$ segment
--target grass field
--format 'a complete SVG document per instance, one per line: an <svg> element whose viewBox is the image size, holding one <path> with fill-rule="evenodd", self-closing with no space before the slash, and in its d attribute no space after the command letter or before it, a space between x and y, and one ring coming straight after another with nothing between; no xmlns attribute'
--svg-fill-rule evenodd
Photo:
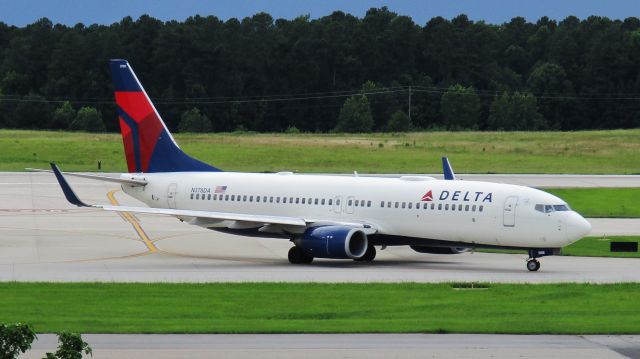
<svg viewBox="0 0 640 359"><path fill-rule="evenodd" d="M566 132L429 132L398 134L374 134L352 135L330 134L203 134L176 134L176 140L186 152L204 161L229 171L246 171L351 172L356 170L362 173L441 173L440 156L449 156L456 171L460 173L578 173L629 174L640 173L640 129L630 130ZM120 134L94 134L61 132L0 130L0 171L20 171L27 167L46 167L49 161L56 161L67 171L95 171L97 161L101 161L105 172L122 172L126 170Z"/></svg>
<svg viewBox="0 0 640 359"><path fill-rule="evenodd" d="M640 217L640 188L572 188L570 189L544 189L544 191L551 193L563 199L576 211L586 217L610 217L625 218Z"/></svg>
<svg viewBox="0 0 640 359"><path fill-rule="evenodd" d="M590 285L585 284L525 285L492 284L486 289L457 290L450 284L296 284L272 283L216 284L104 284L0 283L0 322L11 323L19 321L31 324L37 332L75 331L83 333L322 333L399 332L434 333L551 333L584 334L640 333L640 312L636 306L640 301L640 284Z"/></svg>
<svg viewBox="0 0 640 359"><path fill-rule="evenodd" d="M614 236L612 237L586 237L562 249L562 255L570 256L593 257L608 257L631 258L640 258L640 252L610 252L610 244L612 241L623 242L640 242L640 236ZM511 250L489 249L475 249L479 252L492 253L503 253L526 254L527 250Z"/></svg>

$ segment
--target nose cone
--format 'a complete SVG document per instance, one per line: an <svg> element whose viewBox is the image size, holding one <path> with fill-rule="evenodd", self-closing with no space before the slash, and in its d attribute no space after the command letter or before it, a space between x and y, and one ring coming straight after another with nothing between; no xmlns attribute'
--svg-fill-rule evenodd
<svg viewBox="0 0 640 359"><path fill-rule="evenodd" d="M584 218L575 212L571 212L568 217L566 222L567 236L567 240L571 243L577 241L585 236L590 233L591 229L591 224Z"/></svg>

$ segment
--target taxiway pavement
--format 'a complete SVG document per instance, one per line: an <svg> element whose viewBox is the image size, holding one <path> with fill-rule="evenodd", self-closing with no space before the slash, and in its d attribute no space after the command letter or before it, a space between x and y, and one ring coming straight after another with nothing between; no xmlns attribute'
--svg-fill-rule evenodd
<svg viewBox="0 0 640 359"><path fill-rule="evenodd" d="M640 335L582 335L493 335L471 334L352 334L236 335L146 335L94 334L82 337L92 347L94 358L221 358L345 358L552 358L640 358ZM45 352L55 351L57 336L44 334L39 336L26 358L42 358Z"/></svg>

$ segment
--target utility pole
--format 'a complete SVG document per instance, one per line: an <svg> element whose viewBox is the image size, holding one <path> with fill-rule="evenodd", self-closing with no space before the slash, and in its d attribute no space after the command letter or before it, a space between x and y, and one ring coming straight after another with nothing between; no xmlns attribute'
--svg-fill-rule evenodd
<svg viewBox="0 0 640 359"><path fill-rule="evenodd" d="M408 93L408 114L409 120L411 123L411 104L412 90L411 86L409 86Z"/></svg>

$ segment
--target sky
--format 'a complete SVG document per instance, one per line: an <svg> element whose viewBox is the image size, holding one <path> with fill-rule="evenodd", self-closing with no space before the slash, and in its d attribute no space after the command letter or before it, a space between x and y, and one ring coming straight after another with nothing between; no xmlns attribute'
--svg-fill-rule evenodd
<svg viewBox="0 0 640 359"><path fill-rule="evenodd" d="M270 13L273 17L291 19L301 15L310 15L312 19L322 17L338 9L362 18L368 8L385 6L398 14L411 16L418 25L423 25L433 16L441 16L450 19L462 13L466 14L471 20L483 20L488 23L499 24L507 22L513 17L521 16L530 21L534 22L542 16L547 16L552 19L561 20L570 15L583 19L591 15L604 16L614 19L623 19L631 16L640 17L640 1L636 0L438 0L396 0L392 1L366 0L236 0L229 1L211 0L23 0L0 0L0 21L10 25L23 26L45 16L55 23L60 23L71 26L81 21L86 25L95 23L107 25L119 21L126 15L136 19L141 15L146 14L164 21L171 20L183 20L190 16L198 14L202 16L214 15L223 20L231 18L243 18L262 11Z"/></svg>

